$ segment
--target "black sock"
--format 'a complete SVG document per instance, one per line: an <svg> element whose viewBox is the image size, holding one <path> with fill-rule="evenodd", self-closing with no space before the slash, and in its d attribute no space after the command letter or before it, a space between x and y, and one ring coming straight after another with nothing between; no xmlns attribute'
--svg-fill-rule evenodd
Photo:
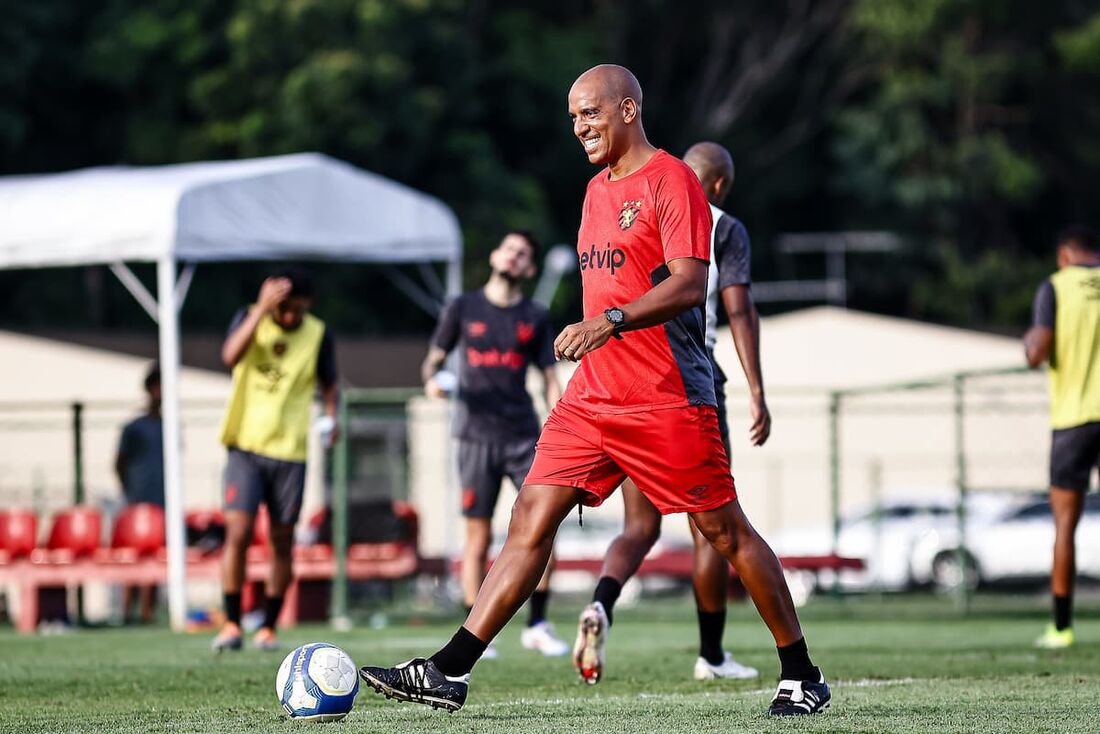
<svg viewBox="0 0 1100 734"><path fill-rule="evenodd" d="M446 675L452 677L465 675L470 672L487 647L487 643L482 641L464 627L460 627L450 641L440 650L430 657L438 669Z"/></svg>
<svg viewBox="0 0 1100 734"><path fill-rule="evenodd" d="M700 656L712 665L720 665L724 660L724 652L722 648L722 640L726 618L726 609L716 612L708 612L697 608L697 613L700 637Z"/></svg>
<svg viewBox="0 0 1100 734"><path fill-rule="evenodd" d="M622 584L616 580L610 577L604 576L599 579L593 597L593 602L600 602L605 610L608 620L609 625L612 623L613 609L615 603L619 597L622 589Z"/></svg>
<svg viewBox="0 0 1100 734"><path fill-rule="evenodd" d="M224 595L224 609L227 621L239 625L241 620L241 592L232 593L226 592Z"/></svg>
<svg viewBox="0 0 1100 734"><path fill-rule="evenodd" d="M535 591L530 598L529 607L529 616L527 624L528 627L534 626L539 623L545 621L546 617L546 609L549 593L549 591Z"/></svg>
<svg viewBox="0 0 1100 734"><path fill-rule="evenodd" d="M1070 628L1072 624L1072 595L1061 596L1055 595L1053 599L1054 620L1055 628L1060 631Z"/></svg>
<svg viewBox="0 0 1100 734"><path fill-rule="evenodd" d="M283 604L284 596L272 597L268 596L265 600L265 613L263 622L261 626L274 630Z"/></svg>
<svg viewBox="0 0 1100 734"><path fill-rule="evenodd" d="M785 680L808 681L816 682L820 680L820 670L813 665L810 659L805 639L801 638L796 642L784 647L777 647L781 665L781 679Z"/></svg>

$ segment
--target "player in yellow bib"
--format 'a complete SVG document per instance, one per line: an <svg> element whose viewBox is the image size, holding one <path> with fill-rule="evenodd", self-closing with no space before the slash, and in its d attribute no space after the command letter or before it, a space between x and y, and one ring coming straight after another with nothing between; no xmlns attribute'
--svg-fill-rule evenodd
<svg viewBox="0 0 1100 734"><path fill-rule="evenodd" d="M1035 644L1044 648L1064 648L1073 644L1072 617L1072 596L1076 571L1074 537L1084 506L1092 469L1100 460L1100 245L1094 232L1087 227L1075 226L1062 231L1057 241L1058 271L1040 285L1035 298L1033 324L1024 337L1027 363L1033 368L1048 361L1052 436L1050 467L1050 499L1055 525L1055 537L1051 583L1053 602L1053 621Z"/></svg>
<svg viewBox="0 0 1100 734"><path fill-rule="evenodd" d="M334 419L337 402L337 384L333 342L323 322L309 313L313 293L311 279L303 271L289 270L264 281L255 304L236 312L222 349L223 361L233 369L232 389L222 424L221 440L228 450L224 487L226 535L223 565L223 587L226 621L212 645L215 651L241 649L241 598L246 550L251 542L255 517L261 501L267 506L270 523L271 576L267 579L263 621L252 640L259 649L278 649L275 626L292 573L293 530L299 514L303 491L311 406L319 382L326 415Z"/></svg>

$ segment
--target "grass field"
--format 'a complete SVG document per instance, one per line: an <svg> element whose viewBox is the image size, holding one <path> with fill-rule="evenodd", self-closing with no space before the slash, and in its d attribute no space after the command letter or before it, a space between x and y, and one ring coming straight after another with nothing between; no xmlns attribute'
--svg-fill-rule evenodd
<svg viewBox="0 0 1100 734"><path fill-rule="evenodd" d="M619 611L609 646L609 664L604 683L590 688L577 683L567 659L546 659L520 649L516 622L498 638L501 659L482 663L475 671L468 705L453 715L407 704L399 705L362 689L353 713L342 723L327 725L335 731L390 732L601 732L915 732L1100 732L1095 706L1100 698L1100 633L1095 604L1078 617L1078 646L1061 653L1035 651L1029 644L1046 622L1044 600L979 598L971 617L958 619L947 600L929 598L818 600L802 613L812 652L833 683L833 709L811 719L774 721L764 716L778 670L769 635L745 605L733 605L725 640L736 656L764 671L759 681L699 683L689 679L696 648L693 608L687 600L665 601ZM208 650L208 635L174 635L161 629L87 630L51 637L20 637L9 630L0 631L0 732L38 733L93 732L287 732L307 725L285 719L274 695L274 674L283 655L251 651L214 657ZM455 619L339 633L317 625L283 632L287 646L323 639L344 647L357 663L388 664L433 651L452 633ZM557 604L559 630L572 634L566 604Z"/></svg>

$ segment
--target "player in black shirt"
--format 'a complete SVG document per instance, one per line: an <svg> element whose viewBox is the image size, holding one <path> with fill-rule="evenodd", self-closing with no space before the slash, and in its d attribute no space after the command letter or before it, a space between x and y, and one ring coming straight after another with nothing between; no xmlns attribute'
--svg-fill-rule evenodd
<svg viewBox="0 0 1100 734"><path fill-rule="evenodd" d="M522 295L521 284L535 275L538 244L528 232L510 231L490 255L491 276L483 288L458 296L443 309L421 372L428 397L445 397L449 390L440 373L448 354L458 348L459 368L454 435L456 439L466 537L461 576L464 604L471 608L484 578L491 533L491 521L504 476L509 477L517 489L522 486L534 458L540 422L525 384L529 365L537 366L543 375L547 409L552 408L562 393L555 371L554 334L545 309ZM545 614L552 560L531 601L529 620L521 639L524 647L554 656L568 653L568 646L556 635ZM495 657L495 649L489 646L484 657Z"/></svg>

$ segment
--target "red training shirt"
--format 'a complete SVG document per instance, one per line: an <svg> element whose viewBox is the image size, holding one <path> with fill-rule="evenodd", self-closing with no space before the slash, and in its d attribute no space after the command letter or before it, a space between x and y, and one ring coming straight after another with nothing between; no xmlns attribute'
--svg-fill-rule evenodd
<svg viewBox="0 0 1100 734"><path fill-rule="evenodd" d="M709 262L712 220L709 204L694 172L680 160L659 149L642 168L618 180L609 180L609 169L604 169L588 183L577 241L585 320L601 314L605 309L629 304L670 276L666 262L686 256ZM712 373L705 347L705 314L702 304L683 313L663 325L627 332L584 357L563 396L563 401L604 413L624 413L691 405L715 405Z"/></svg>

